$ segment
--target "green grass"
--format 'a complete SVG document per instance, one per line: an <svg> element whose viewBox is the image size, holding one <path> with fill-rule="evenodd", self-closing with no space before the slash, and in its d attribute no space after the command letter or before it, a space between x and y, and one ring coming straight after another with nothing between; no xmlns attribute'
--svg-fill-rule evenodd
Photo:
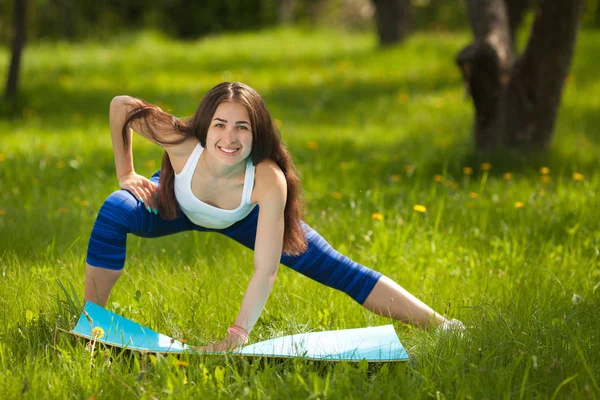
<svg viewBox="0 0 600 400"><path fill-rule="evenodd" d="M600 50L600 32L582 32L566 89L550 151L530 154L474 153L471 135L473 113L452 58L470 39L468 34L416 35L401 47L379 51L372 36L279 29L262 33L221 36L192 42L175 42L151 33L122 37L106 42L30 44L25 53L18 117L0 119L0 306L0 392L3 398L278 398L598 398L600 394L600 215L598 198L600 175L600 84L595 57ZM73 327L82 294L85 252L95 216L105 197L117 189L107 119L108 104L114 95L129 94L155 102L181 116L192 114L205 90L223 80L241 80L258 89L277 120L303 178L308 223L348 256L388 275L437 310L474 327L465 339L441 337L397 323L393 324L411 357L410 363L379 365L189 356L152 356L100 348L91 360L84 343L63 332ZM220 236L187 233L151 241L130 237L125 272L112 294L107 307L163 333L198 345L221 339L236 314L252 268L252 253ZM251 337L256 340L300 332L387 324L390 320L368 313L349 298L282 267L270 299ZM137 137L134 144L137 171L150 175L158 166L162 151ZM9 57L5 48L0 53L0 76L5 76ZM550 168L550 182L541 181L540 167ZM427 207L425 215L412 210L417 203ZM490 171L480 169L483 161L493 164ZM463 167L473 167L473 175L464 175ZM382 222L371 218L375 212L384 215ZM573 180L573 173L583 174L583 180Z"/></svg>

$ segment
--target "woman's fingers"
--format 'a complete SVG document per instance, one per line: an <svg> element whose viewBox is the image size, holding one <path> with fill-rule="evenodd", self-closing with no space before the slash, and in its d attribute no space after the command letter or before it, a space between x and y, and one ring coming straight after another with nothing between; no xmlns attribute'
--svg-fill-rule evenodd
<svg viewBox="0 0 600 400"><path fill-rule="evenodd" d="M146 178L142 178L140 179L133 179L129 182L126 182L121 185L122 189L129 190L134 195L137 200L141 202L147 211L153 213L158 214L158 202L157 200L158 186Z"/></svg>

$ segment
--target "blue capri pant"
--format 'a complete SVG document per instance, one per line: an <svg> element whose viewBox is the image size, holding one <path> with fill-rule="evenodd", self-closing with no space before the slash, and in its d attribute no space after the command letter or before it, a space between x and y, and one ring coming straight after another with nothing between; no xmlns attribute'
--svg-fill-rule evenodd
<svg viewBox="0 0 600 400"><path fill-rule="evenodd" d="M146 210L144 205L126 190L120 190L111 194L101 207L91 234L86 260L89 265L115 270L123 269L125 260L127 234L133 234L140 237L153 238L191 230L220 233L253 250L256 236L259 207L257 205L248 216L225 229L210 229L194 224L182 213L174 220L166 220ZM381 274L357 263L333 249L315 230L303 223L308 248L304 253L294 256L282 254L280 263L316 281L333 288L343 291L360 304L364 302L381 276ZM150 180L158 184L158 171Z"/></svg>

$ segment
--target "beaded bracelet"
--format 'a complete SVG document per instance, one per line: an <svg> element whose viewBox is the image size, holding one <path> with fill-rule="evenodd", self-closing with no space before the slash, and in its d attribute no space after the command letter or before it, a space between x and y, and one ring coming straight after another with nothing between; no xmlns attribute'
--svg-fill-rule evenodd
<svg viewBox="0 0 600 400"><path fill-rule="evenodd" d="M239 325L234 323L232 326L239 329L240 330L246 334L246 336L249 336L249 331L244 328L243 327Z"/></svg>
<svg viewBox="0 0 600 400"><path fill-rule="evenodd" d="M243 343L246 344L248 343L248 334L246 330L236 325L233 325L227 329L228 333L231 334L235 335L242 339Z"/></svg>

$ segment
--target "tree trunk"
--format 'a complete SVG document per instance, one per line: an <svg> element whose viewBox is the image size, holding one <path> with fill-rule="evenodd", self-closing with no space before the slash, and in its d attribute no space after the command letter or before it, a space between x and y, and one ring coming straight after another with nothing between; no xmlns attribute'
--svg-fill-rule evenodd
<svg viewBox="0 0 600 400"><path fill-rule="evenodd" d="M536 17L525 52L515 61L512 33L516 26L509 21L509 13L504 0L468 0L469 18L476 41L457 54L457 62L462 72L465 83L472 97L476 112L474 133L477 148L481 150L497 147L529 147L544 148L550 143L553 127L560 101L563 85L570 67L584 0L540 0L536 10Z"/></svg>
<svg viewBox="0 0 600 400"><path fill-rule="evenodd" d="M5 96L7 99L14 100L17 95L18 80L20 68L21 55L25 44L26 36L25 32L26 22L26 16L27 0L14 0L14 35L12 45L12 56L7 79L6 86Z"/></svg>
<svg viewBox="0 0 600 400"><path fill-rule="evenodd" d="M380 46L386 46L401 42L408 34L411 28L411 15L410 0L372 0L375 7L375 16Z"/></svg>
<svg viewBox="0 0 600 400"><path fill-rule="evenodd" d="M506 4L509 23L509 28L511 41L514 51L517 31L521 24L525 13L531 6L532 0L505 0Z"/></svg>
<svg viewBox="0 0 600 400"><path fill-rule="evenodd" d="M283 25L287 25L292 24L293 20L294 0L279 0L278 15L279 23Z"/></svg>

